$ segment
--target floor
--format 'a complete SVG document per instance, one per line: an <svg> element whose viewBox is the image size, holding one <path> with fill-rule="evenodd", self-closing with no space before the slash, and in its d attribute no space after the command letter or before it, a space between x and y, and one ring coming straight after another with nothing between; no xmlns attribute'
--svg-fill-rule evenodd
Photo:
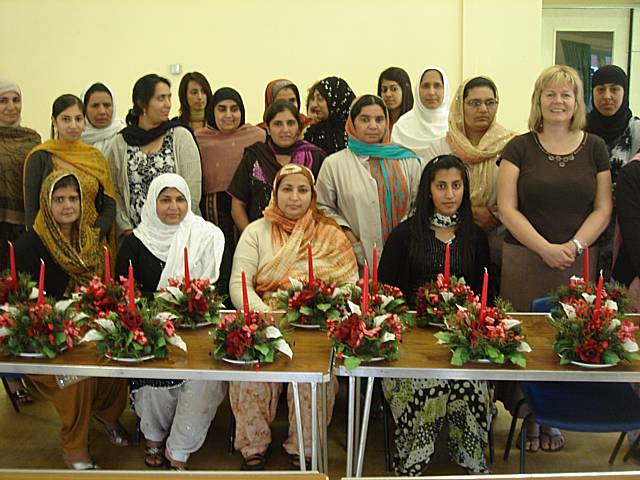
<svg viewBox="0 0 640 480"><path fill-rule="evenodd" d="M19 414L14 413L6 394L0 393L0 468L64 468L59 440L59 422L52 406L34 391L34 404L23 406ZM612 467L606 464L618 434L579 434L568 432L566 436L567 444L561 452L538 452L527 456L527 473L640 470L640 461L632 459L623 464L621 454ZM229 418L230 412L227 401L220 408L203 447L190 458L189 469L235 470L240 468L242 459L238 453L228 455L227 448ZM91 430L91 451L98 464L103 468L116 469L144 469L141 446L119 448L111 446L97 424ZM336 405L333 422L329 428L329 474L332 479L339 479L345 474L346 418L346 385L342 384ZM384 470L384 457L382 420L371 419L363 474L367 476L393 476ZM507 463L501 458L509 428L510 416L500 408L494 428L496 451L496 459L491 468L494 473L518 473L518 451L515 447ZM281 402L279 415L273 426L274 441L268 462L268 470L291 470L289 459L280 446L286 435L286 405ZM424 474L435 475L463 474L463 470L449 461L444 440L441 435L431 466ZM123 416L122 422L131 433L135 428L135 416L128 409Z"/></svg>

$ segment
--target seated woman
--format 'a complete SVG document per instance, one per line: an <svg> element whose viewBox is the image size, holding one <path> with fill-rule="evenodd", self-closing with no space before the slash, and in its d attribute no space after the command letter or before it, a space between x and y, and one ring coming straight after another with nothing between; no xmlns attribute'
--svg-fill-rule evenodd
<svg viewBox="0 0 640 480"><path fill-rule="evenodd" d="M390 122L390 132L395 124L401 116L413 109L414 99L411 87L410 79L406 71L401 68L395 67L389 67L380 74L378 81L377 95L383 99L389 112Z"/></svg>
<svg viewBox="0 0 640 480"><path fill-rule="evenodd" d="M206 107L213 95L211 87L205 76L199 72L188 72L182 78L179 87L178 92L180 103L180 115L172 120L178 120L194 132L207 127L206 114Z"/></svg>
<svg viewBox="0 0 640 480"><path fill-rule="evenodd" d="M235 253L230 287L231 300L238 309L243 305L241 281L242 271L246 274L250 309L261 311L269 310L269 296L278 290L290 287L289 278L307 279L307 243L312 243L315 277L330 283L343 283L357 280L358 275L356 261L349 242L337 224L325 216L317 209L313 175L309 169L296 164L285 165L276 175L271 199L264 217L250 224L242 234ZM282 383L231 382L230 387L230 402L236 421L235 447L244 457L243 469L255 470L264 468L267 450L271 442L270 423L274 420L282 387ZM300 393L305 457L311 458L311 399L309 385L301 385ZM291 388L287 396L289 408L289 434L283 446L291 456L294 464L298 461L298 447ZM330 419L338 384L334 379L329 385L327 396L327 411Z"/></svg>
<svg viewBox="0 0 640 480"><path fill-rule="evenodd" d="M117 257L116 275L126 275L130 261L142 292L150 296L160 288L168 286L168 278L182 279L184 274L184 247L188 248L191 278L208 278L213 283L218 279L220 263L224 246L224 237L219 228L191 212L191 196L186 181L177 174L162 174L151 182L141 214L141 221L132 234L124 239ZM131 380L131 388L136 413L140 418L140 427L146 439L144 462L151 467L161 467L168 459L173 469L184 469L190 455L202 446L218 406L226 395L226 383L214 381L151 380Z"/></svg>
<svg viewBox="0 0 640 480"><path fill-rule="evenodd" d="M414 215L394 229L387 241L379 264L379 281L399 287L406 293L410 303L415 305L415 295L420 286L435 279L443 270L446 244L450 244L451 258L451 274L465 279L476 292L481 290L483 269L489 265L489 249L486 234L474 224L469 193L469 178L464 164L454 155L443 155L429 163L422 174ZM395 470L398 475L421 475L431 459L439 432L446 424L449 432L448 446L451 458L471 473L487 473L487 467L482 451L488 442L488 431L491 420L492 390L487 381L424 379L390 379L383 379L383 390L396 423L395 434L396 447Z"/></svg>
<svg viewBox="0 0 640 480"><path fill-rule="evenodd" d="M77 174L66 171L58 170L46 177L41 190L39 210L32 229L24 233L17 241L15 247L16 267L18 271L29 274L37 282L41 258L46 264L45 289L48 296L59 298L73 291L78 284L85 284L95 275L102 276L102 253L97 234L85 213L85 206L88 201ZM62 421L62 442L64 460L69 468L81 470L98 468L89 453L89 429L92 417L102 423L112 444L120 446L128 445L127 433L118 421L127 403L127 383L125 379L111 378L86 378L63 389L59 387L55 376L41 375L30 375L31 380L44 397L52 402Z"/></svg>
<svg viewBox="0 0 640 480"><path fill-rule="evenodd" d="M318 174L325 155L320 148L304 140L299 140L299 133L302 127L300 114L295 106L288 101L278 100L270 106L265 114L268 135L265 142L257 142L245 149L243 157L228 188L228 193L232 195L231 213L236 226L242 232L250 222L261 217L271 198L271 189L276 175L281 167L290 163L302 165L310 169L314 175Z"/></svg>
<svg viewBox="0 0 640 480"><path fill-rule="evenodd" d="M110 144L113 139L125 126L124 122L116 116L116 108L111 89L106 85L102 83L94 83L85 90L81 96L85 107L85 125L84 130L81 136L82 141L93 146L105 155Z"/></svg>

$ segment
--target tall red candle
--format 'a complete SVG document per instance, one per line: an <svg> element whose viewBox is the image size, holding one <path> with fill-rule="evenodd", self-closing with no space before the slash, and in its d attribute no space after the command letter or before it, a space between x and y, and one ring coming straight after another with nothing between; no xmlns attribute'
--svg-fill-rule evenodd
<svg viewBox="0 0 640 480"><path fill-rule="evenodd" d="M245 319L249 318L249 305L246 280L245 272L243 270L242 272L242 284L243 306L243 311Z"/></svg>
<svg viewBox="0 0 640 480"><path fill-rule="evenodd" d="M369 273L368 264L365 262L363 279L362 302L362 315L366 315L368 311L369 303Z"/></svg>
<svg viewBox="0 0 640 480"><path fill-rule="evenodd" d="M188 250L186 246L184 248L184 282L185 286L187 286L191 283L190 280L189 264L188 255Z"/></svg>
<svg viewBox="0 0 640 480"><path fill-rule="evenodd" d="M444 279L445 285L448 285L450 281L450 244L449 241L446 245L445 250L444 271Z"/></svg>
<svg viewBox="0 0 640 480"><path fill-rule="evenodd" d="M585 283L589 283L589 248L585 246L583 253L583 278Z"/></svg>
<svg viewBox="0 0 640 480"><path fill-rule="evenodd" d="M105 284L107 284L111 283L112 279L111 278L111 270L110 255L109 250L107 246L103 246L104 266L104 276Z"/></svg>
<svg viewBox="0 0 640 480"><path fill-rule="evenodd" d="M484 272L482 288L481 301L481 310L485 309L487 305L488 287L488 272L486 267L485 266Z"/></svg>
<svg viewBox="0 0 640 480"><path fill-rule="evenodd" d="M602 295L604 279L603 280L602 270L601 270L597 285L596 296L594 307L594 311L597 313L600 309L601 307Z"/></svg>
<svg viewBox="0 0 640 480"><path fill-rule="evenodd" d="M308 282L310 286L314 281L313 263L312 248L310 241L307 246L308 262Z"/></svg>
<svg viewBox="0 0 640 480"><path fill-rule="evenodd" d="M10 262L10 271L12 287L15 291L18 286L18 281L16 268L15 259L14 247L13 243L9 241L8 244L9 244Z"/></svg>
<svg viewBox="0 0 640 480"><path fill-rule="evenodd" d="M45 270L45 263L41 258L41 262L39 275L38 294L37 305L39 306L45 303L44 295L45 291L44 292Z"/></svg>
<svg viewBox="0 0 640 480"><path fill-rule="evenodd" d="M373 262L372 281L372 285L373 295L377 294L378 288L377 290L378 282L378 267L377 248L375 244L374 243L373 252Z"/></svg>
<svg viewBox="0 0 640 480"><path fill-rule="evenodd" d="M134 275L132 266L131 261L129 261L128 276L128 288L127 292L128 306L128 310L132 313L136 311L135 300Z"/></svg>

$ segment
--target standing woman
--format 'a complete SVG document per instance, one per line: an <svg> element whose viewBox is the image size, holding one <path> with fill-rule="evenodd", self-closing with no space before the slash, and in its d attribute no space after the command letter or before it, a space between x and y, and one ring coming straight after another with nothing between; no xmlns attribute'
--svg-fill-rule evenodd
<svg viewBox="0 0 640 480"><path fill-rule="evenodd" d="M313 91L309 105L316 122L308 128L304 135L305 140L321 148L328 156L346 147L347 137L345 129L350 107L355 97L353 92L346 81L338 77L327 77L319 82Z"/></svg>
<svg viewBox="0 0 640 480"><path fill-rule="evenodd" d="M392 131L393 127L400 117L412 109L414 104L414 99L411 87L410 79L406 71L397 67L389 67L380 74L378 84L377 95L383 99L389 112L390 122L390 130Z"/></svg>
<svg viewBox="0 0 640 480"><path fill-rule="evenodd" d="M173 119L180 121L194 132L206 127L206 107L212 96L212 90L208 81L202 73L198 72L188 72L182 78L179 87L180 115Z"/></svg>
<svg viewBox="0 0 640 480"><path fill-rule="evenodd" d="M281 100L288 101L294 105L300 112L301 102L298 88L292 81L285 79L277 79L269 82L265 90L265 107L264 111L265 115L269 107L274 101ZM300 113L301 122L303 127L301 131L301 135L310 123L309 119L305 114ZM260 128L266 130L266 124L264 121L257 125Z"/></svg>
<svg viewBox="0 0 640 480"><path fill-rule="evenodd" d="M598 238L609 223L612 209L611 180L608 155L605 143L598 137L583 131L585 124L585 109L582 83L576 71L569 66L557 65L545 69L536 81L532 98L528 132L512 139L502 152L497 185L498 205L502 220L507 230L503 250L501 296L512 302L516 311L528 311L533 299L546 296L549 292L563 284L573 275L582 276L582 261L576 261L586 246L590 248L591 272L590 278L594 277ZM564 446L564 438L556 428L531 426L526 448L535 452L538 448L554 452Z"/></svg>
<svg viewBox="0 0 640 480"><path fill-rule="evenodd" d="M185 179L191 192L191 209L199 215L199 207L201 187L201 171L200 156L197 145L191 132L178 120L169 121L169 114L171 107L171 95L170 84L168 80L155 74L149 74L142 77L135 83L132 95L133 105L126 117L127 127L115 137L106 154L118 192L116 221L118 236L127 235L140 223L142 209L150 183L156 177L164 173L176 173Z"/></svg>
<svg viewBox="0 0 640 480"><path fill-rule="evenodd" d="M446 135L448 120L449 84L447 76L443 69L435 66L429 66L424 69L419 77L415 86L415 94L416 100L412 110L403 115L394 126L391 138L393 142L406 146L415 152L425 164L431 159L426 151L429 142Z"/></svg>
<svg viewBox="0 0 640 480"><path fill-rule="evenodd" d="M104 155L113 139L125 126L124 122L116 116L116 108L111 89L106 85L102 83L95 83L90 86L82 93L81 97L85 106L85 125L84 130L81 136L82 141L95 147Z"/></svg>
<svg viewBox="0 0 640 480"><path fill-rule="evenodd" d="M264 209L268 206L271 197L273 181L282 166L292 163L305 166L317 176L325 156L324 151L312 144L299 138L302 123L299 112L292 103L279 99L269 107L265 115L268 136L265 142L257 142L246 148L241 162L227 190L232 197L232 216L237 228L242 232L250 222L262 217Z"/></svg>
<svg viewBox="0 0 640 480"><path fill-rule="evenodd" d="M380 252L389 234L412 209L417 192L421 170L420 162L412 151L402 146L389 143L389 119L386 107L382 99L373 95L365 95L358 98L352 105L346 128L349 137L348 148L327 157L317 181L318 205L326 214L340 225L351 242L359 265L363 267L366 259L371 266L374 244Z"/></svg>
<svg viewBox="0 0 640 480"><path fill-rule="evenodd" d="M399 287L407 296L410 305L414 305L418 288L428 282L434 281L443 268L446 246L451 245L451 273L458 277L463 276L474 291L481 291L483 269L489 265L489 250L486 235L473 221L469 191L469 179L465 165L454 155L442 155L431 161L423 172L417 197L415 214L395 228L388 238L380 262L379 281ZM483 451L488 442L488 430L491 422L492 390L487 382L475 380L403 379L385 378L383 382L383 389L390 406L396 425L394 432L397 451L394 464L397 475L420 475L430 462L440 430L446 425L449 433L448 444L450 457L470 473L488 473Z"/></svg>
<svg viewBox="0 0 640 480"><path fill-rule="evenodd" d="M232 262L237 238L234 222L231 213L232 197L227 191L246 148L257 142L264 142L266 135L264 130L245 122L245 108L240 94L232 88L225 87L217 90L207 106L207 128L197 130L195 136L202 156L203 198L203 217L218 226L223 232L225 239L225 248L220 269L220 281L217 288L222 294L227 295Z"/></svg>

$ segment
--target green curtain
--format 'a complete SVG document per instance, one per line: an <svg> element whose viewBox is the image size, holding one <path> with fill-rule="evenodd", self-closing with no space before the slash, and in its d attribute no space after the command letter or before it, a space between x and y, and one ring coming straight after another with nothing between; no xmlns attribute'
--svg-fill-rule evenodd
<svg viewBox="0 0 640 480"><path fill-rule="evenodd" d="M590 105L591 89L591 72L590 68L591 64L591 46L588 44L580 43L567 40L561 40L562 47L565 58L566 64L576 69L583 82L584 88L584 99L586 105Z"/></svg>

